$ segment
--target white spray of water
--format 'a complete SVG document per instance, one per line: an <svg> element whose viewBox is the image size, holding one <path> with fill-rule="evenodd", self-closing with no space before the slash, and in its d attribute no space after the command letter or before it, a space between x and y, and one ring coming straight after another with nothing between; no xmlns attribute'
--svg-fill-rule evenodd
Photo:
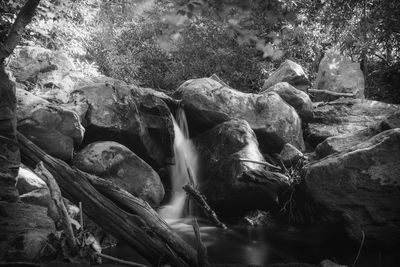
<svg viewBox="0 0 400 267"><path fill-rule="evenodd" d="M163 219L172 221L182 217L186 199L186 192L181 188L190 182L189 173L190 171L194 183L197 184L196 175L197 177L198 161L198 154L193 144L189 138L189 131L186 116L183 109L178 109L176 119L178 121L173 120L174 126L174 132L175 136L174 143L175 165L170 166L171 187L172 193L170 202L162 208L159 213Z"/></svg>

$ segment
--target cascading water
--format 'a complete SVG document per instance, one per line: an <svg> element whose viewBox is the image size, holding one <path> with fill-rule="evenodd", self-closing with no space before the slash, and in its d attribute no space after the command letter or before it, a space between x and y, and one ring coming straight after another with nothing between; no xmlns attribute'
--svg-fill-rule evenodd
<svg viewBox="0 0 400 267"><path fill-rule="evenodd" d="M175 136L174 143L175 165L170 166L171 188L172 192L171 199L168 204L161 208L159 213L162 218L166 220L172 220L182 218L186 200L186 192L181 188L185 185L190 182L190 175L195 185L197 184L196 175L197 177L198 159L198 154L193 144L189 138L188 124L184 110L180 108L177 112L176 117L173 121L174 125L174 132Z"/></svg>

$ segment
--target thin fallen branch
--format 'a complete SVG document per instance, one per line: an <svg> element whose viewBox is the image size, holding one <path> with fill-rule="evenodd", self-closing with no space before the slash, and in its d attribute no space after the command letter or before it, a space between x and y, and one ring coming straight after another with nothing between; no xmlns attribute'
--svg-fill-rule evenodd
<svg viewBox="0 0 400 267"><path fill-rule="evenodd" d="M243 162L247 162L263 165L275 170L280 170L282 169L278 167L267 162L263 162L254 160L246 159L239 159L239 161Z"/></svg>
<svg viewBox="0 0 400 267"><path fill-rule="evenodd" d="M51 197L57 208L63 227L64 232L66 236L66 240L70 251L74 254L78 252L77 245L68 213L63 200L60 189L56 181L51 173L47 170L42 161L40 161L35 168L34 172L45 181L49 189Z"/></svg>
<svg viewBox="0 0 400 267"><path fill-rule="evenodd" d="M355 259L352 265L352 267L354 267L360 255L362 248L364 244L365 238L365 234L363 230L361 231L362 233L362 240L358 251Z"/></svg>
<svg viewBox="0 0 400 267"><path fill-rule="evenodd" d="M206 201L205 197L198 191L189 184L186 184L183 188L186 192L194 201L205 213L217 226L222 228L227 230L227 226L219 220L216 214L211 208Z"/></svg>
<svg viewBox="0 0 400 267"><path fill-rule="evenodd" d="M99 184L104 180L93 175L90 175L71 167L61 160L53 158L38 147L19 132L18 137L22 158L28 166L33 166L43 160L45 166L52 174L57 181L64 195L75 203L81 202L85 208L84 212L95 222L105 230L120 240L134 248L153 265L168 264L179 267L198 266L197 257L197 252L168 228L163 227L165 223L151 207L146 202L135 197L126 192L129 196L129 200L135 204L129 207L133 212L129 212L114 204L120 200L125 200L125 196L113 201L106 197L104 192L108 192L112 196L117 197L116 192L120 193L124 191L115 186L110 189L109 183L104 183L106 188L103 187L101 192L92 185L91 181L96 180ZM159 224L156 222L164 222ZM90 177L94 178L89 180Z"/></svg>
<svg viewBox="0 0 400 267"><path fill-rule="evenodd" d="M103 258L106 259L110 260L117 263L129 266L138 267L150 267L147 265L145 265L133 262L120 259L115 257L100 253L96 252L95 255Z"/></svg>
<svg viewBox="0 0 400 267"><path fill-rule="evenodd" d="M209 266L208 258L207 253L207 249L205 245L203 243L201 239L201 236L198 223L196 218L194 218L193 223L193 227L195 235L196 241L197 241L198 259L199 264L201 267L205 266Z"/></svg>

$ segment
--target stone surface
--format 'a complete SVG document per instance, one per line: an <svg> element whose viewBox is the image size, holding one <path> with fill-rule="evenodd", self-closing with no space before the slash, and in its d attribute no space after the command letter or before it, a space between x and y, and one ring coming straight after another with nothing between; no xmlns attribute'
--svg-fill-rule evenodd
<svg viewBox="0 0 400 267"><path fill-rule="evenodd" d="M87 130L85 137L85 144L101 140L115 141L126 146L139 155L143 159L152 164L163 165L165 160L173 156L172 142L174 138L172 116L168 105L175 105L176 101L164 94L151 89L140 88L132 86L117 85L113 85L106 83L96 83L84 87L72 93L68 108L78 113Z"/></svg>
<svg viewBox="0 0 400 267"><path fill-rule="evenodd" d="M300 159L304 158L304 157L303 153L293 146L291 144L287 143L288 144L285 144L282 150L279 155L279 157L282 161L284 164L284 165L289 167L291 166L295 166Z"/></svg>
<svg viewBox="0 0 400 267"><path fill-rule="evenodd" d="M347 93L354 94L358 98L364 98L364 77L359 64L351 61L345 57L336 52L332 50L331 51L327 51L324 57L320 63L318 72L317 77L315 83L315 88L325 90L331 91L339 93Z"/></svg>
<svg viewBox="0 0 400 267"><path fill-rule="evenodd" d="M55 51L40 47L30 46L23 46L16 49L12 57L8 67L12 72L15 77L17 82L26 85L27 89L35 95L50 101L65 103L68 101L70 92L76 88L76 86L86 79L83 73L78 71L71 58L61 51Z"/></svg>
<svg viewBox="0 0 400 267"><path fill-rule="evenodd" d="M294 107L301 118L303 122L309 122L313 117L313 106L310 98L306 93L302 91L297 89L286 82L280 82L268 88L260 94L270 92L275 92L280 95L280 97L293 107Z"/></svg>
<svg viewBox="0 0 400 267"><path fill-rule="evenodd" d="M277 204L277 194L281 188L287 186L287 177L277 173L270 172L265 170L263 165L242 161L239 159L248 159L258 161L265 162L263 157L258 148L258 143L256 137L249 124L243 120L232 120L220 124L208 131L201 134L194 139L195 145L199 152L200 158L199 177L200 175L200 189L205 195L210 203L219 215L233 216L242 215L254 209L274 209Z"/></svg>
<svg viewBox="0 0 400 267"><path fill-rule="evenodd" d="M314 109L314 120L307 126L309 127L305 134L307 141L314 147L329 137L345 134L353 134L361 130L364 130L379 123L390 115L400 111L400 106L371 100L351 99L340 99L335 101L327 103L317 103Z"/></svg>
<svg viewBox="0 0 400 267"><path fill-rule="evenodd" d="M265 151L272 152L279 152L285 143L289 142L301 150L305 149L302 134L301 121L295 109L289 105L277 94L273 92L269 92L261 94L248 94L240 92L225 86L215 80L208 78L188 80L178 88L177 92L181 97L183 106L188 115L188 119L191 125L202 125L204 129L210 128L222 122L232 119L242 119L247 121L252 129L255 131L259 139L261 148Z"/></svg>
<svg viewBox="0 0 400 267"><path fill-rule="evenodd" d="M164 197L164 189L158 174L145 162L134 153L124 146L115 142L106 141L104 142L97 142L90 144L76 154L73 159L73 164L83 171L94 174L112 181L117 185L131 193L145 200L154 207L158 206Z"/></svg>
<svg viewBox="0 0 400 267"><path fill-rule="evenodd" d="M305 91L309 84L309 80L302 67L298 64L290 60L285 60L275 72L271 74L269 78L265 81L262 87L262 90L268 89L270 87L280 82L287 82L298 89Z"/></svg>
<svg viewBox="0 0 400 267"><path fill-rule="evenodd" d="M331 154L344 151L349 148L367 140L377 134L385 130L397 128L400 128L400 112L389 115L381 121L365 129L358 131L354 133L345 134L334 136L328 138L317 146L315 150L318 157L321 158Z"/></svg>
<svg viewBox="0 0 400 267"><path fill-rule="evenodd" d="M85 129L83 127L77 114L69 110L60 107L34 95L24 90L17 88L16 92L17 96L17 108L18 130L47 153L55 157L65 160L71 160L74 149L74 146L78 146L82 142Z"/></svg>
<svg viewBox="0 0 400 267"><path fill-rule="evenodd" d="M46 208L22 203L14 203L0 202L0 256L0 261L10 261L14 262L23 261L33 261L38 255L42 248L46 243L48 234L55 234L55 228L54 223L46 214Z"/></svg>
<svg viewBox="0 0 400 267"><path fill-rule="evenodd" d="M361 242L363 231L365 235L365 241L367 245L388 246L400 245L400 127L382 132L366 141L350 148L345 151L328 156L307 166L304 175L304 191L310 195L318 213L317 217L324 220L343 222L349 235L354 240Z"/></svg>
<svg viewBox="0 0 400 267"><path fill-rule="evenodd" d="M33 190L47 188L46 184L43 180L27 167L25 165L21 164L17 178L16 186L20 194L24 194Z"/></svg>

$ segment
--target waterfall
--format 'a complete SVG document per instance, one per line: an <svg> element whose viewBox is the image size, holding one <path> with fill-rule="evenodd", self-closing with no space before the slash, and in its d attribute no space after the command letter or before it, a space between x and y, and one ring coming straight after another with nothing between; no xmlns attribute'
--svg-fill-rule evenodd
<svg viewBox="0 0 400 267"><path fill-rule="evenodd" d="M189 138L189 133L187 121L185 113L183 109L179 108L176 114L176 120L173 118L174 128L174 133L175 137L173 146L175 158L175 164L170 166L169 171L171 179L171 199L168 204L162 207L159 212L160 215L163 219L170 220L178 219L182 217L187 195L185 191L181 188L185 185L190 182L189 173L191 174L194 184L197 185L196 175L197 177L198 159L198 155L194 145Z"/></svg>

